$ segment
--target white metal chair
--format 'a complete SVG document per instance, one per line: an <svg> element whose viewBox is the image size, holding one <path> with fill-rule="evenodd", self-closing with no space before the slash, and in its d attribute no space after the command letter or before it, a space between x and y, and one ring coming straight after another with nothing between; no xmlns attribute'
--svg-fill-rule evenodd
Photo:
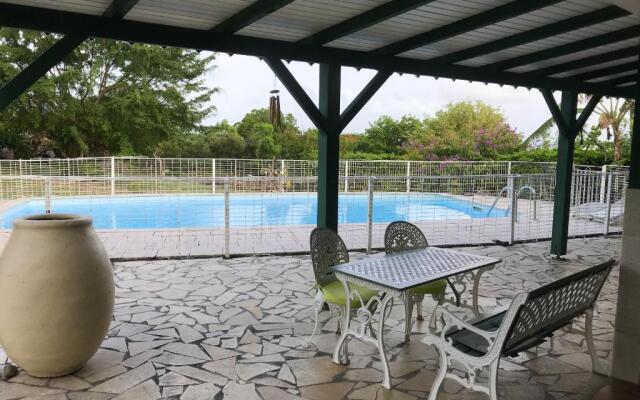
<svg viewBox="0 0 640 400"><path fill-rule="evenodd" d="M394 221L387 226L384 237L385 253L389 255L401 252L419 249L423 249L428 247L428 242L425 236L419 228L413 224L405 221ZM422 303L425 295L431 295L436 302L441 305L444 299L448 280L443 279L419 286L410 290L405 302L405 338L408 339L411 333L413 308L415 303L416 308L417 320L423 320L422 307ZM457 300L459 296L453 285L451 285Z"/></svg>
<svg viewBox="0 0 640 400"><path fill-rule="evenodd" d="M574 319L584 314L586 318L585 329L586 342L591 356L593 371L597 373L604 373L604 368L596 353L592 337L593 307L603 285L615 261L611 260L604 263L569 276L530 292L517 294L508 309L474 322L465 322L442 308L437 308L437 318L445 324L439 334L429 333L422 339L426 344L433 345L438 349L440 356L440 367L429 396L429 400L436 400L438 391L445 377L452 379L467 388L488 394L491 400L497 400L498 371L500 358L512 356L542 343L557 330L572 323ZM467 370L464 378L447 371L454 359ZM489 368L489 379L488 386L481 385L476 380L480 370Z"/></svg>

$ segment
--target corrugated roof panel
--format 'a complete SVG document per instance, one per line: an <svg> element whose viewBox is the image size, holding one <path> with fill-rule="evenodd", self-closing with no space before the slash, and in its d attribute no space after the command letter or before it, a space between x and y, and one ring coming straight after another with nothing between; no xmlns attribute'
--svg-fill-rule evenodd
<svg viewBox="0 0 640 400"><path fill-rule="evenodd" d="M640 20L638 16L632 15L605 22L559 35L497 52L461 62L459 64L470 66L480 66L524 55L588 38L597 36L602 34L638 24ZM541 67L538 64L536 68Z"/></svg>
<svg viewBox="0 0 640 400"><path fill-rule="evenodd" d="M627 63L637 61L639 57L635 56L633 57L624 58L617 60L608 62L586 67L580 68L565 72L553 75L555 77L560 78L569 76L574 75L580 73L592 71Z"/></svg>
<svg viewBox="0 0 640 400"><path fill-rule="evenodd" d="M431 58L428 56L438 56L473 47L524 32L592 11L602 8L599 4L593 5L588 4L583 7L578 7L574 4L559 3L516 17L448 39L405 53L404 56L424 59Z"/></svg>
<svg viewBox="0 0 640 400"><path fill-rule="evenodd" d="M593 83L599 83L613 79L620 77L631 75L634 72L630 71L626 71L628 72L624 72L610 75L590 80L588 80L588 82Z"/></svg>
<svg viewBox="0 0 640 400"><path fill-rule="evenodd" d="M433 2L360 31L330 43L330 46L345 48L359 48L363 50L371 50L424 32L434 29L507 3L509 0L471 0L463 2L452 0L437 0Z"/></svg>
<svg viewBox="0 0 640 400"><path fill-rule="evenodd" d="M38 7L85 14L96 15L102 15L111 3L111 0L3 0L4 3L16 4L18 5Z"/></svg>
<svg viewBox="0 0 640 400"><path fill-rule="evenodd" d="M183 0L179 1L167 0L140 0L136 5L124 18L128 20L131 20L197 29L209 29L246 7L252 4L255 0Z"/></svg>
<svg viewBox="0 0 640 400"><path fill-rule="evenodd" d="M386 0L297 0L238 32L243 35L280 40L295 41L302 39L312 34L376 7L387 2Z"/></svg>

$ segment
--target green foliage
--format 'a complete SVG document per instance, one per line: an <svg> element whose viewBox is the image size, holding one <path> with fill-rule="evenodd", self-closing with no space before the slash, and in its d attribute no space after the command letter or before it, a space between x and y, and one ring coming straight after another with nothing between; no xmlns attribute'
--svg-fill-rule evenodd
<svg viewBox="0 0 640 400"><path fill-rule="evenodd" d="M230 125L226 120L214 125L215 126L203 128L201 133L195 134L190 134L174 135L168 140L161 142L157 147L155 155L159 157L194 158L244 158L245 146L244 138L238 134L234 126Z"/></svg>
<svg viewBox="0 0 640 400"><path fill-rule="evenodd" d="M52 150L59 156L98 156L124 154L153 155L158 143L173 136L196 132L202 119L212 112L213 108L207 105L217 89L207 89L203 84L203 76L211 66L214 56L201 56L196 51L95 39L84 43L2 112L0 128L0 147L7 147L14 151L16 157L31 157ZM8 81L58 39L38 32L1 29L0 34L0 84Z"/></svg>
<svg viewBox="0 0 640 400"><path fill-rule="evenodd" d="M403 148L409 137L416 134L422 130L423 126L420 120L412 116L405 116L397 121L389 116L382 116L375 121L366 129L362 138L355 143L354 152L393 154L399 155L405 152Z"/></svg>

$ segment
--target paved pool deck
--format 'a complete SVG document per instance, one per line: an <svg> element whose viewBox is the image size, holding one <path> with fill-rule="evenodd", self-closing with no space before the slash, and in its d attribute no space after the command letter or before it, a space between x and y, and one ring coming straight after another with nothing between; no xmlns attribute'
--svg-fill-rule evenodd
<svg viewBox="0 0 640 400"><path fill-rule="evenodd" d="M438 354L420 340L427 327L425 322L415 322L410 343L403 344L404 311L400 304L395 305L387 322L386 338L392 374L392 390L381 388L381 366L375 347L353 340L349 348L352 353L350 366L332 364L330 357L338 337L335 333L336 321L328 312L321 313L322 329L309 348L301 348L313 327L312 306L313 275L309 255L178 260L116 262L114 268L117 290L114 318L107 336L98 352L83 369L70 376L52 379L35 379L22 372L8 382L0 382L0 399L79 400L215 399L240 400L289 400L384 399L413 400L427 396L438 365ZM499 398L511 400L586 400L607 382L607 378L593 374L583 334L584 320L580 320L554 335L553 348L547 343L534 350L503 361L499 373ZM482 277L480 288L480 303L485 311L508 304L518 291L528 291L566 275L620 254L621 238L570 239L568 256L564 262L548 258L548 243L527 243L509 247L495 246L467 247L464 251L500 258L503 262ZM601 357L610 360L616 306L618 274L617 267L608 279L598 302L594 328L596 346ZM451 381L446 381L439 400L485 400L487 395L470 392ZM426 316L431 313L433 301L424 304ZM365 257L364 253L352 252L351 259ZM0 348L0 364L6 360ZM470 317L461 311L460 317Z"/></svg>

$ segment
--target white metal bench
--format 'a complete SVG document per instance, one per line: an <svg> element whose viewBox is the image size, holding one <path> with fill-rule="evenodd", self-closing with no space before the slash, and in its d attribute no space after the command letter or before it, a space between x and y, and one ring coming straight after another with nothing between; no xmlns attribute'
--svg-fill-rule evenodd
<svg viewBox="0 0 640 400"><path fill-rule="evenodd" d="M423 341L438 348L440 356L440 367L429 396L429 400L436 400L438 391L445 377L453 379L465 387L488 394L491 400L497 400L497 379L500 358L514 356L523 351L541 344L557 330L572 323L574 319L584 314L586 315L585 334L594 372L604 374L605 370L595 350L592 335L593 311L594 304L615 260L611 260L571 275L527 293L518 293L507 310L473 321L463 321L444 309L438 308L436 318L445 324L438 334L431 333L426 335ZM452 359L458 362L467 370L464 377L448 372ZM483 368L489 368L489 381L487 386L478 383L476 379Z"/></svg>

